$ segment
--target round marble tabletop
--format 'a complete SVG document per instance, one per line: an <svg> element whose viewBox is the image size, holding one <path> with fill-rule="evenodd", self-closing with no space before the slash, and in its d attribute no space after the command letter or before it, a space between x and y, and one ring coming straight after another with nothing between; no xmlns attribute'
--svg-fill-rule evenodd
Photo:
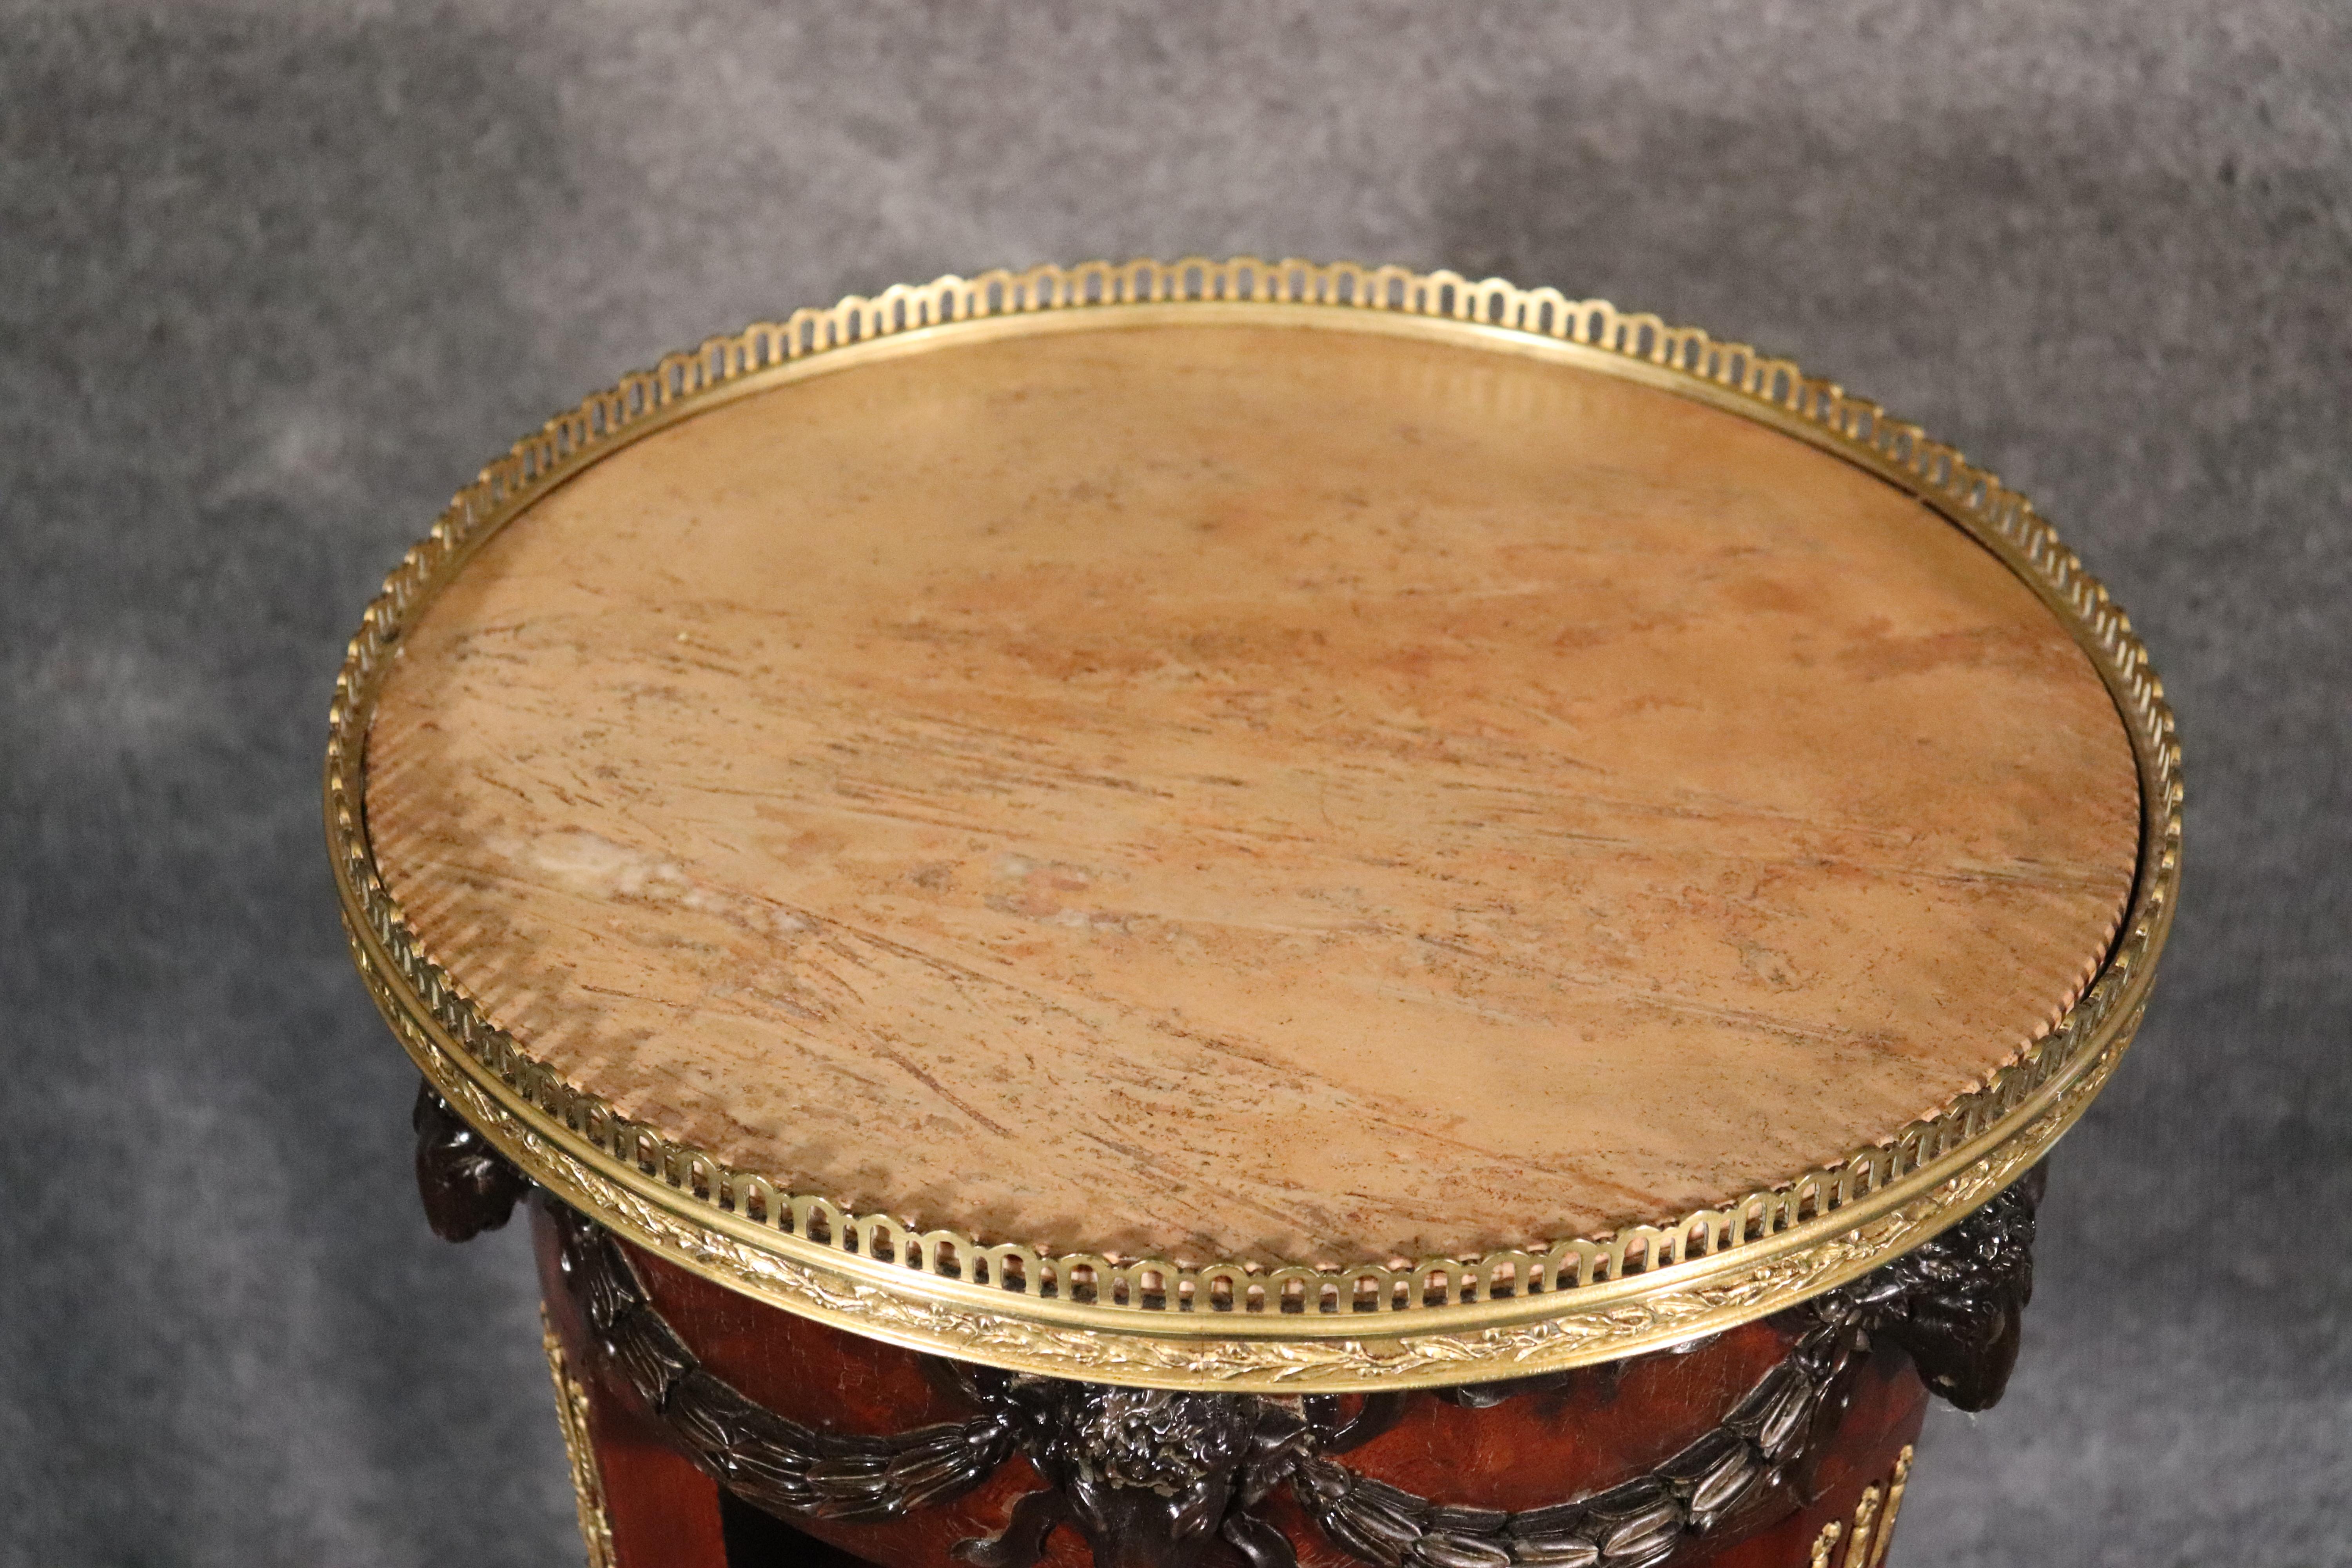
<svg viewBox="0 0 2352 1568"><path fill-rule="evenodd" d="M2143 817L2133 750L2115 700L2066 625L1992 552L1898 488L1790 433L1652 384L1487 345L1220 320L1126 327L1101 323L875 357L722 402L610 453L528 505L425 603L403 633L366 736L365 831L415 939L524 1051L629 1117L795 1190L978 1237L1103 1255L1334 1265L1529 1245L1689 1212L1834 1161L1983 1084L2058 1020L2105 958L2134 887Z"/></svg>

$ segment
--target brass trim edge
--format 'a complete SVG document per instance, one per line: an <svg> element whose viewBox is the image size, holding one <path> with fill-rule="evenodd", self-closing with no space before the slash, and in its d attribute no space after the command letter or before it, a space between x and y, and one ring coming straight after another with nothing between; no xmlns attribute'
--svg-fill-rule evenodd
<svg viewBox="0 0 2352 1568"><path fill-rule="evenodd" d="M331 715L324 799L326 835L352 956L383 1015L436 1088L531 1177L601 1223L719 1283L854 1331L990 1365L1135 1385L1306 1393L1459 1384L1605 1361L1734 1326L1854 1278L1958 1221L2036 1161L2087 1108L2137 1030L2178 896L2182 795L2174 719L2129 620L2027 501L1920 430L1780 359L1598 301L1402 268L1193 258L998 271L886 290L705 342L558 416L481 472L388 578L351 644ZM365 737L383 675L405 625L496 529L591 462L684 417L798 377L981 337L1211 320L1402 333L1557 359L1658 386L1773 426L1891 482L1982 542L2050 605L2100 671L2130 734L2143 802L2139 868L2120 934L2093 982L2054 1026L1981 1085L1885 1141L1768 1189L1666 1222L1462 1258L1287 1268L1063 1254L848 1212L632 1122L529 1057L415 940L377 872L364 824Z"/></svg>
<svg viewBox="0 0 2352 1568"><path fill-rule="evenodd" d="M1916 1453L1913 1445L1906 1445L1899 1452L1894 1468L1885 1483L1874 1482L1865 1488L1855 1507L1850 1532L1844 1521L1832 1520L1822 1526L1811 1549L1810 1568L1833 1568L1832 1559L1842 1539L1847 1543L1842 1568L1883 1568ZM1885 1513L1878 1511L1883 1499Z"/></svg>
<svg viewBox="0 0 2352 1568"><path fill-rule="evenodd" d="M584 1547L586 1568L618 1568L618 1560L590 1425L589 1396L573 1373L557 1331L543 1307L541 1311L542 1343L553 1388L558 1416L567 1455L578 1522Z"/></svg>

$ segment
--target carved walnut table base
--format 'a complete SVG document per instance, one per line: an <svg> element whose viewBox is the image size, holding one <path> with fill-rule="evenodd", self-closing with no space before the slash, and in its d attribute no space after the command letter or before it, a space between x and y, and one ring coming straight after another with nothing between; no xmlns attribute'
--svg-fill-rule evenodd
<svg viewBox="0 0 2352 1568"><path fill-rule="evenodd" d="M1859 1280L1783 1312L1681 1348L1550 1375L1422 1392L1297 1398L1129 1389L1001 1373L863 1339L740 1297L618 1239L542 1194L530 1204L552 1367L591 1558L597 1568L782 1568L782 1564L971 1563L982 1568L1875 1568L1885 1557L1930 1390L1967 1411L1992 1405L2008 1380L2030 1291L2040 1168L1937 1238ZM416 1106L419 1185L436 1232L457 1240L504 1224L530 1184L427 1089Z"/></svg>

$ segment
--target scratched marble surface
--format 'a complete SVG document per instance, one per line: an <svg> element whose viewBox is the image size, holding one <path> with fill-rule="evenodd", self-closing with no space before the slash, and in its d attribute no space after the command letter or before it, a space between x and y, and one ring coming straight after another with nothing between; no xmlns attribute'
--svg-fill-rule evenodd
<svg viewBox="0 0 2352 1568"><path fill-rule="evenodd" d="M2030 592L1955 528L1838 459L1733 416L1583 369L1370 333L1194 326L1062 333L930 353L815 377L695 418L595 466L513 524L425 613L388 684L370 744L369 824L390 884L426 943L529 1049L634 1116L804 1190L995 1238L1145 1256L1346 1261L1528 1243L1718 1203L1881 1137L1972 1085L2048 1026L2102 955L2131 883L2138 801L2124 731L2087 660Z"/></svg>

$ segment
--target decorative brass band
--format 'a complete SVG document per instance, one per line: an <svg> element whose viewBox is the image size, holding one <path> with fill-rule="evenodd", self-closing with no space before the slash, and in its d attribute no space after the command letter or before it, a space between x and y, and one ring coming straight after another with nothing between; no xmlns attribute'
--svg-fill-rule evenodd
<svg viewBox="0 0 2352 1568"><path fill-rule="evenodd" d="M1833 1521L1824 1525L1811 1549L1810 1568L1883 1568L1916 1455L1913 1446L1906 1445L1899 1454L1894 1470L1884 1487L1875 1482L1865 1489L1856 1506L1850 1534L1843 1521ZM1833 1561L1841 1538L1847 1543L1842 1563Z"/></svg>
<svg viewBox="0 0 2352 1568"><path fill-rule="evenodd" d="M1264 1505L1283 1493L1330 1546L1375 1568L1662 1568L1698 1537L1711 1549L1769 1528L1803 1506L1843 1428L1857 1377L1882 1343L1911 1352L1943 1342L1978 1301L2017 1302L2035 1198L2022 1183L1946 1234L1959 1246L1931 1272L1880 1273L1799 1307L1785 1352L1706 1430L1637 1475L1531 1507L1506 1509L1440 1501L1371 1477L1339 1458L1391 1429L1406 1412L1402 1393L1374 1395L1343 1420L1339 1401L1128 1388L962 1368L959 1375L975 1413L881 1435L814 1429L761 1405L709 1369L659 1310L620 1244L593 1222L549 1202L563 1289L587 1331L583 1353L614 1386L627 1389L670 1447L747 1504L779 1518L874 1524L953 1505L987 1484L1019 1453L1039 1485L1019 1495L994 1536L964 1538L949 1555L987 1568L1035 1568L1055 1531L1066 1525L1088 1541L1095 1563L1135 1568L1202 1568L1228 1545L1254 1568L1297 1568L1297 1541ZM1559 1389L1572 1373L1444 1391L1475 1409ZM1880 1487L1866 1489L1847 1564L1863 1568Z"/></svg>
<svg viewBox="0 0 2352 1568"><path fill-rule="evenodd" d="M1609 1360L1733 1326L1843 1283L1934 1235L1998 1193L2073 1124L2116 1064L2139 1021L2177 897L2182 797L2173 717L2130 622L2027 501L1923 432L1782 359L1555 290L1393 268L1192 259L1037 268L893 289L705 342L551 420L461 491L369 606L338 682L325 768L325 825L352 952L382 1012L437 1090L535 1180L598 1221L725 1286L863 1334L1004 1368L1136 1385L1321 1392L1462 1384ZM1024 332L1213 321L1382 331L1548 358L1672 391L1770 426L1893 483L1983 542L2052 608L2100 671L2129 731L2143 800L2140 862L2121 936L2076 1005L1985 1084L1877 1144L1723 1205L1594 1238L1542 1241L1475 1258L1267 1269L1234 1262L1069 1255L847 1211L630 1121L530 1058L415 941L379 876L364 820L365 737L382 677L404 628L487 537L553 487L619 447L733 398L877 357Z"/></svg>
<svg viewBox="0 0 2352 1568"><path fill-rule="evenodd" d="M569 1462L578 1522L585 1551L586 1568L618 1568L618 1561L603 1487L602 1474L589 1426L589 1396L570 1365L558 1333L541 1308L542 1343L553 1385L557 1412Z"/></svg>

